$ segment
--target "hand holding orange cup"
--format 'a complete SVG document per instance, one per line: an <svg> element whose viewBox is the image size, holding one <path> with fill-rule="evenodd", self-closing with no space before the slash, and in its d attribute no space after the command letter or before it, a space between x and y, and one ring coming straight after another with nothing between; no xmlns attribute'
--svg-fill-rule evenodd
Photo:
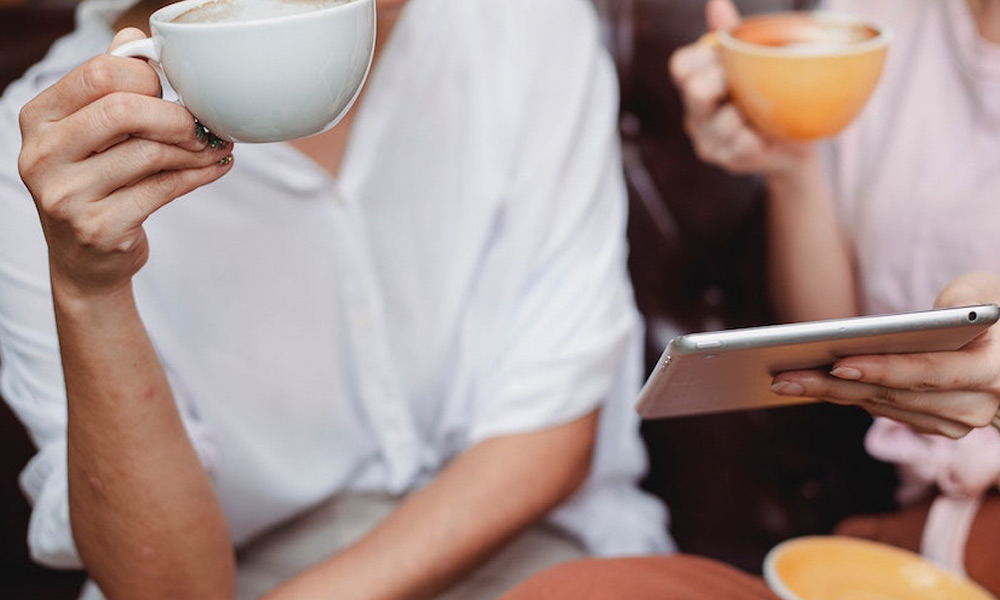
<svg viewBox="0 0 1000 600"><path fill-rule="evenodd" d="M747 17L731 28L706 35L702 42L715 45L719 50L734 102L754 126L767 135L785 140L812 140L836 135L856 118L868 101L880 78L891 36L888 30L877 25L848 17L822 13L780 12Z"/></svg>

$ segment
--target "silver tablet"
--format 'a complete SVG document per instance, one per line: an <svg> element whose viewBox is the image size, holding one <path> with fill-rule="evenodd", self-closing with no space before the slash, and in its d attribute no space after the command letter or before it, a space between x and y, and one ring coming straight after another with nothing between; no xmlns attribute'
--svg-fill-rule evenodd
<svg viewBox="0 0 1000 600"><path fill-rule="evenodd" d="M671 340L640 393L637 409L641 416L648 419L803 403L810 399L779 396L770 391L771 379L777 372L828 367L838 358L853 355L941 351L959 349L999 319L1000 309L995 303L914 312L763 326L682 335Z"/></svg>

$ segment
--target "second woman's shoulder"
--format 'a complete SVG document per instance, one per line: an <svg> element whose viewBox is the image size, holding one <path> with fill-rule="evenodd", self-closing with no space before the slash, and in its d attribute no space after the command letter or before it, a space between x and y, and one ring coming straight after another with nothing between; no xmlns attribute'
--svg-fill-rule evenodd
<svg viewBox="0 0 1000 600"><path fill-rule="evenodd" d="M880 0L876 3L869 0L825 0L819 4L821 9L831 12L849 15L873 21L890 28L895 32L909 30L920 22L927 9L933 9L943 2L962 2L966 0Z"/></svg>

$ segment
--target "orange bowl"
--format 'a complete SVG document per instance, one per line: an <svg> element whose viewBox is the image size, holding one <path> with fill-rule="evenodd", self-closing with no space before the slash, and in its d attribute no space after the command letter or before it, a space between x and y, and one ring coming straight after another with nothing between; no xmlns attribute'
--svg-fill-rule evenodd
<svg viewBox="0 0 1000 600"><path fill-rule="evenodd" d="M786 541L774 547L764 558L764 577L771 589L783 600L997 600L992 594L966 577L950 572L914 553L882 543L841 536L807 536Z"/></svg>

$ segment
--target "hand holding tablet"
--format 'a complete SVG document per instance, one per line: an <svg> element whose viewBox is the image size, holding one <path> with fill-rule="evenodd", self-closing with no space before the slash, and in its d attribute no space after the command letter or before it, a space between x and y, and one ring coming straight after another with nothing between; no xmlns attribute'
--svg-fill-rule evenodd
<svg viewBox="0 0 1000 600"><path fill-rule="evenodd" d="M812 402L812 396L780 395L772 391L772 379L780 372L827 369L842 357L879 354L925 353L960 349L998 320L1000 308L994 303L913 312L775 325L682 335L671 341L640 393L637 410L645 418L659 418ZM844 382L862 386L860 382Z"/></svg>

